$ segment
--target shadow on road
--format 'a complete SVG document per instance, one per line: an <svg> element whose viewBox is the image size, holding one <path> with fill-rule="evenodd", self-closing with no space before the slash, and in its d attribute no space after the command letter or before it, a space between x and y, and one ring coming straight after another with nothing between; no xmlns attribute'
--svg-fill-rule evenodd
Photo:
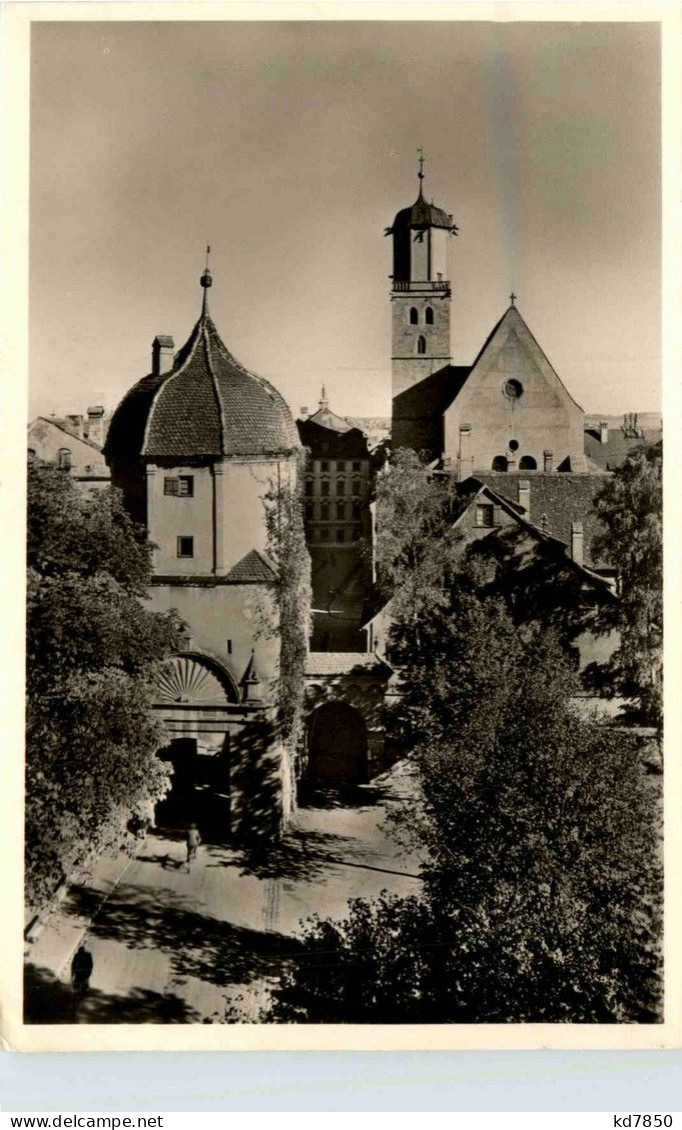
<svg viewBox="0 0 682 1130"><path fill-rule="evenodd" d="M171 890L127 885L118 888L116 898L103 906L89 928L91 938L117 942L131 949L151 949L163 952L169 958L173 976L180 978L192 977L216 986L244 983L281 972L284 961L298 951L298 942L275 932L259 932L199 913L191 903ZM87 888L74 888L69 909L79 915L79 899L89 906L91 894Z"/></svg>
<svg viewBox="0 0 682 1130"><path fill-rule="evenodd" d="M178 997L172 994L164 995L136 987L126 995L105 994L95 989L77 995L70 986L58 980L49 970L28 964L24 973L24 1023L29 1024L92 1024L139 1023L167 1024L194 1023L200 1020L199 1015Z"/></svg>

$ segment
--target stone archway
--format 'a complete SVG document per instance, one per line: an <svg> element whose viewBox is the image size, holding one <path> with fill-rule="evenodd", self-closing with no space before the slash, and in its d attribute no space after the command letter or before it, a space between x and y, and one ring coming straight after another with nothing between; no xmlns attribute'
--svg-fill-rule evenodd
<svg viewBox="0 0 682 1130"><path fill-rule="evenodd" d="M307 776L312 782L337 787L366 783L368 777L368 738L366 724L359 710L345 702L334 700L320 705L312 711L308 721L308 759Z"/></svg>
<svg viewBox="0 0 682 1130"><path fill-rule="evenodd" d="M156 709L163 712L167 743L156 755L168 765L171 777L169 793L156 805L155 822L159 828L182 830L196 820L204 838L221 838L228 832L230 821L230 790L229 739L223 716L227 705L238 701L238 693L233 678L215 660L199 653L183 652L166 661L159 676L155 701Z"/></svg>

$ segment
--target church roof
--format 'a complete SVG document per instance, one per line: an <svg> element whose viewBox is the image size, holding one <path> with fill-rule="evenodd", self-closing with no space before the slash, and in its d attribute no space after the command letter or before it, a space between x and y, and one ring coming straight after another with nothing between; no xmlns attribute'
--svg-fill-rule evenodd
<svg viewBox="0 0 682 1130"><path fill-rule="evenodd" d="M104 453L109 457L186 458L276 454L289 451L300 446L292 415L282 396L268 381L246 369L229 351L222 341L205 303L202 312L188 340L175 356L171 370L160 375L150 374L137 383L122 400L111 420Z"/></svg>
<svg viewBox="0 0 682 1130"><path fill-rule="evenodd" d="M319 408L317 412L307 417L307 422L311 422L316 424L321 427L341 433L345 433L353 429L356 426L332 411L326 404L325 406Z"/></svg>
<svg viewBox="0 0 682 1130"><path fill-rule="evenodd" d="M414 204L401 210L396 215L392 225L385 234L394 234L397 230L406 228L421 229L431 227L442 228L456 233L457 229L453 221L453 217L442 209L425 199L420 189L419 195Z"/></svg>

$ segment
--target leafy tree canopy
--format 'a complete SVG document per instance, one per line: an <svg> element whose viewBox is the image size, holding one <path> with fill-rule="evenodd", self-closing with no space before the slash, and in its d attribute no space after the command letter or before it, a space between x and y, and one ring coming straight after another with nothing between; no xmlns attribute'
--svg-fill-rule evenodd
<svg viewBox="0 0 682 1130"><path fill-rule="evenodd" d="M152 614L142 600L150 577L150 548L127 516L117 492L106 490L88 499L77 492L66 473L52 466L35 463L28 468L28 535L26 868L28 901L36 907L48 899L57 882L85 863L97 852L117 842L132 812L141 810L165 792L166 771L154 753L161 740L151 710L154 681L160 661L177 646L181 624L175 614Z"/></svg>
<svg viewBox="0 0 682 1130"><path fill-rule="evenodd" d="M608 663L601 667L595 665L589 672L594 685L607 695L619 695L632 700L631 719L660 729L662 722L663 550L662 545L662 442L648 447L642 446L631 453L623 465L615 471L595 500L595 507L604 531L595 539L594 552L613 561L616 569L616 585L619 601L601 609L598 626L603 633L617 630L621 642Z"/></svg>

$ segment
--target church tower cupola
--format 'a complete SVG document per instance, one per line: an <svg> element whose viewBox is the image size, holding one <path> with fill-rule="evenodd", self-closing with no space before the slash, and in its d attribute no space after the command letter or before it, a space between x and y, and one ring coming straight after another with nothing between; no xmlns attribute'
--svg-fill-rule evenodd
<svg viewBox="0 0 682 1130"><path fill-rule="evenodd" d="M452 216L424 197L424 155L419 149L419 193L414 205L399 211L385 234L391 236L393 242L392 309L392 394L394 399L451 362L450 325L451 289L448 266L448 240L458 231Z"/></svg>

